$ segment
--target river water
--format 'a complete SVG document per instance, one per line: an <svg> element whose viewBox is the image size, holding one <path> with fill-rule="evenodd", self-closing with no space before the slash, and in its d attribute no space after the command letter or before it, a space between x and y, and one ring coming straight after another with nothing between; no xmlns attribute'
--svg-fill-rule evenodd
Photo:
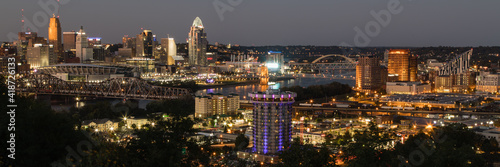
<svg viewBox="0 0 500 167"><path fill-rule="evenodd" d="M209 93L219 93L225 95L233 94L238 94L243 101L249 93L259 91L264 91L270 87L274 88L274 89L278 88L294 86L299 85L297 86L307 87L313 85L323 85L328 84L334 82L338 82L343 84L347 84L351 86L355 86L355 80L349 79L344 79L322 78L297 78L293 79L275 82L275 84L267 85L254 84L238 86L234 86L217 88L203 89L196 92L195 95L198 96L206 95Z"/></svg>
<svg viewBox="0 0 500 167"><path fill-rule="evenodd" d="M297 86L307 87L313 85L321 85L328 84L333 82L337 82L354 86L355 80L351 79L347 79L319 78L309 77L305 78L300 77L293 79L274 82L274 84L268 85L253 84L236 86L229 86L223 87L198 90L195 94L197 96L201 96L206 95L209 93L219 93L225 95L234 94L238 94L242 100L245 100L248 93L258 91L264 91L270 87L274 88L274 89L278 88L294 86L299 85ZM123 99L119 99L87 98L81 101L77 101L75 97L67 96L61 96L43 95L36 98L50 104L52 108L57 111L68 111L72 107L80 107L91 104L95 104L100 101L107 101L113 104L125 101ZM153 100L133 100L137 104L139 108L145 109L146 105Z"/></svg>

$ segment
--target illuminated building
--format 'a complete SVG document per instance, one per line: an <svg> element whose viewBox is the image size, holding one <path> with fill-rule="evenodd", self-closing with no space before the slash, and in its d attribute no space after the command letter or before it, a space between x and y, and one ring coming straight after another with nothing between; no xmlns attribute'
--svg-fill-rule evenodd
<svg viewBox="0 0 500 167"><path fill-rule="evenodd" d="M268 85L269 79L268 68L264 66L261 66L260 74L259 76L260 80L260 84L263 85Z"/></svg>
<svg viewBox="0 0 500 167"><path fill-rule="evenodd" d="M109 66L75 63L65 63L63 64L59 64L37 68L37 72L44 74L49 74L54 76L65 81L78 82L102 82L108 79L113 78L126 77L130 77L134 76L134 68L129 66L121 66L117 65Z"/></svg>
<svg viewBox="0 0 500 167"><path fill-rule="evenodd" d="M438 73L439 75L435 77L435 91L438 92L451 93L449 92L458 93L467 93L469 89L474 89L474 78L473 74L469 70L469 64L470 58L472 54L472 49L465 52L455 57L440 67L439 68Z"/></svg>
<svg viewBox="0 0 500 167"><path fill-rule="evenodd" d="M39 43L41 44L34 44L33 47L28 47L27 52L26 59L28 64L30 64L30 68L33 69L40 67L52 65L57 63L57 59L55 55L53 53L53 46L51 45L43 44Z"/></svg>
<svg viewBox="0 0 500 167"><path fill-rule="evenodd" d="M465 52L459 55L458 55L451 60L447 62L444 66L440 68L439 73L439 75L449 75L460 74L468 72L469 68L469 61L471 57L473 49L470 50Z"/></svg>
<svg viewBox="0 0 500 167"><path fill-rule="evenodd" d="M54 49L54 53L57 57L57 61L61 63L64 59L63 55L62 40L62 35L61 26L58 18L54 15L53 16L50 20L48 31L48 40L50 45L53 45Z"/></svg>
<svg viewBox="0 0 500 167"><path fill-rule="evenodd" d="M204 27L200 18L196 17L190 29L190 31L188 35L188 48L189 64L193 66L195 65L199 65L204 66L208 65L207 57L206 53L207 51L208 40L207 42L207 35L204 29Z"/></svg>
<svg viewBox="0 0 500 167"><path fill-rule="evenodd" d="M162 38L161 41L161 48L163 49L164 55L160 58L162 62L164 62L168 65L175 65L175 61L174 58L177 54L177 46L175 42L174 38Z"/></svg>
<svg viewBox="0 0 500 167"><path fill-rule="evenodd" d="M75 50L76 48L76 40L78 33L74 31L70 31L72 32L63 32L63 35L64 51L68 51Z"/></svg>
<svg viewBox="0 0 500 167"><path fill-rule="evenodd" d="M376 90L381 88L383 84L382 82L382 78L381 73L382 69L379 62L378 58L370 56L366 56L358 59L358 63L356 66L356 88L361 91L363 92L367 92L376 91Z"/></svg>
<svg viewBox="0 0 500 167"><path fill-rule="evenodd" d="M92 59L95 60L104 61L105 57L105 51L103 45L102 47L101 38L99 37L88 37L89 47L93 48L93 54Z"/></svg>
<svg viewBox="0 0 500 167"><path fill-rule="evenodd" d="M27 51L28 47L33 47L33 45L38 43L42 44L46 44L48 42L42 37L38 37L36 32L19 32L18 35L18 41L16 41L17 56L21 56L19 57L24 60L26 59Z"/></svg>
<svg viewBox="0 0 500 167"><path fill-rule="evenodd" d="M492 74L488 72L480 72L480 73L476 78L476 90L480 92L498 93L500 89L500 74Z"/></svg>
<svg viewBox="0 0 500 167"><path fill-rule="evenodd" d="M264 92L257 92L249 93L248 96L253 104L253 145L252 152L260 155L275 154L289 147L292 135L292 105L297 94L293 92L282 92L278 89L269 89Z"/></svg>
<svg viewBox="0 0 500 167"><path fill-rule="evenodd" d="M122 38L123 48L135 48L136 46L136 38L132 37L128 37L128 35L127 35Z"/></svg>
<svg viewBox="0 0 500 167"><path fill-rule="evenodd" d="M151 30L144 30L142 33L137 35L136 40L136 57L140 57L153 58L153 48L155 48L155 42L153 41L156 41L155 36L152 34Z"/></svg>
<svg viewBox="0 0 500 167"><path fill-rule="evenodd" d="M136 55L136 38L132 37L128 37L128 35L127 35L122 38L123 47L118 49L119 53L119 56L126 57L130 58Z"/></svg>
<svg viewBox="0 0 500 167"><path fill-rule="evenodd" d="M228 96L224 96L221 94L212 94L209 96L199 96L195 97L195 116L198 117L208 117L214 115L220 115L224 114L229 115L235 114L236 112L239 108L240 103L239 99L239 95L235 94L232 94Z"/></svg>
<svg viewBox="0 0 500 167"><path fill-rule="evenodd" d="M79 32L78 33L76 40L76 57L78 57L79 58L81 63L88 62L93 58L93 48L88 46L90 45L88 43L87 35L83 29L83 26L81 26L81 28Z"/></svg>
<svg viewBox="0 0 500 167"><path fill-rule="evenodd" d="M275 73L279 73L282 72L283 67L284 63L284 56L281 52L273 51L269 51L267 55L266 56L266 67L268 68L269 72Z"/></svg>
<svg viewBox="0 0 500 167"><path fill-rule="evenodd" d="M473 73L472 73L468 71L467 72L459 74L447 75L442 75L436 76L434 80L434 85L435 83L434 89L436 93L468 93L468 89L472 89L474 86L474 77Z"/></svg>
<svg viewBox="0 0 500 167"><path fill-rule="evenodd" d="M393 49L389 51L388 56L388 74L390 79L387 80L391 81L410 81L412 82L417 81L417 57L411 55L409 50L407 49Z"/></svg>
<svg viewBox="0 0 500 167"><path fill-rule="evenodd" d="M386 90L387 94L406 94L413 95L425 93L431 93L431 85L427 84L423 84L419 82L387 82L386 85Z"/></svg>
<svg viewBox="0 0 500 167"><path fill-rule="evenodd" d="M141 73L154 72L155 64L154 66L155 60L156 59L152 59L143 57L134 57L132 58L126 59L126 64L136 66L138 67Z"/></svg>

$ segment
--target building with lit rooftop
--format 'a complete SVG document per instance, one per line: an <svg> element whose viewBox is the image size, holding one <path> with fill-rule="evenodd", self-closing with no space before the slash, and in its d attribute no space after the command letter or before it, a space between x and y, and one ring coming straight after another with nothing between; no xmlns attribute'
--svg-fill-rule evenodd
<svg viewBox="0 0 500 167"><path fill-rule="evenodd" d="M273 163L279 160L274 156L278 153L289 147L292 137L292 105L295 101L296 93L287 91L283 92L278 89L269 89L264 92L257 92L249 93L248 96L253 104L253 146L250 152L238 152L238 157L243 158L250 158L256 161L269 162Z"/></svg>
<svg viewBox="0 0 500 167"><path fill-rule="evenodd" d="M208 43L207 39L207 35L204 28L203 24L200 18L196 17L190 29L190 31L188 35L188 47L189 65L193 66L197 65L204 66L208 65L207 55L206 55Z"/></svg>

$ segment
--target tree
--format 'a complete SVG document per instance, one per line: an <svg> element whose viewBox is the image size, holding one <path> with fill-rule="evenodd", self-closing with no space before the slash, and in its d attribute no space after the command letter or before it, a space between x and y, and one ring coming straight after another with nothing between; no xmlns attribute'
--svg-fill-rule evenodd
<svg viewBox="0 0 500 167"><path fill-rule="evenodd" d="M390 157L386 156L386 152L383 147L388 144L391 140L391 133L386 133L381 130L372 122L369 123L369 128L362 131L355 131L353 137L355 141L346 139L348 143L343 152L344 152L340 157L350 166L384 166L386 162L390 160Z"/></svg>
<svg viewBox="0 0 500 167"><path fill-rule="evenodd" d="M238 150L242 150L246 149L249 144L249 139L243 134L239 134L236 139L235 142L235 149Z"/></svg>
<svg viewBox="0 0 500 167"><path fill-rule="evenodd" d="M5 149L10 147L10 143L5 142L10 140L11 133L15 134L15 147L16 149L15 160L8 158L9 151L5 150L0 152L0 166L48 166L57 160L65 158L68 153L67 148L76 149L77 144L81 141L87 140L85 136L79 131L75 130L75 126L77 125L77 121L73 120L69 114L65 113L57 113L51 109L49 105L41 102L26 98L18 98L16 94L14 98L17 105L17 108L7 108L8 102L8 91L4 79L0 75L0 110L5 112L0 118L0 137L3 142L0 142L0 147ZM10 109L15 109L15 125L15 131L9 131L8 126L11 122L11 118L10 114L4 114L8 111L13 111Z"/></svg>
<svg viewBox="0 0 500 167"><path fill-rule="evenodd" d="M482 155L476 153L478 147L480 148L481 137L474 132L467 128L467 126L463 124L454 123L441 128L436 129L427 134L421 132L413 136L410 136L404 144L397 144L391 154L394 156L399 156L403 159L409 160L409 155L417 150L422 152L423 160L419 160L418 164L413 164L417 162L409 161L409 165L432 166L484 166L486 162ZM385 162L394 165L399 165L402 161L395 159L394 160Z"/></svg>
<svg viewBox="0 0 500 167"><path fill-rule="evenodd" d="M295 138L289 148L281 152L280 153L279 158L281 159L281 163L276 166L280 166L292 167L299 166L310 167L325 166L335 166L334 159L331 153L325 145L318 150L309 144L302 145L300 142L300 138Z"/></svg>

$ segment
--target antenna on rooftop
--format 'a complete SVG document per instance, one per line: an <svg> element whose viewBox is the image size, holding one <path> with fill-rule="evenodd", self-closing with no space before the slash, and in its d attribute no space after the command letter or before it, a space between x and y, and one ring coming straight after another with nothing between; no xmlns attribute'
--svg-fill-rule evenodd
<svg viewBox="0 0 500 167"><path fill-rule="evenodd" d="M59 13L62 6L63 5L59 5L59 7L57 9L57 18L59 18ZM60 3L60 0L57 0L58 3Z"/></svg>
<svg viewBox="0 0 500 167"><path fill-rule="evenodd" d="M21 32L24 32L25 30L24 25L25 27L24 20L24 9L21 9L21 20L22 24L21 28Z"/></svg>

